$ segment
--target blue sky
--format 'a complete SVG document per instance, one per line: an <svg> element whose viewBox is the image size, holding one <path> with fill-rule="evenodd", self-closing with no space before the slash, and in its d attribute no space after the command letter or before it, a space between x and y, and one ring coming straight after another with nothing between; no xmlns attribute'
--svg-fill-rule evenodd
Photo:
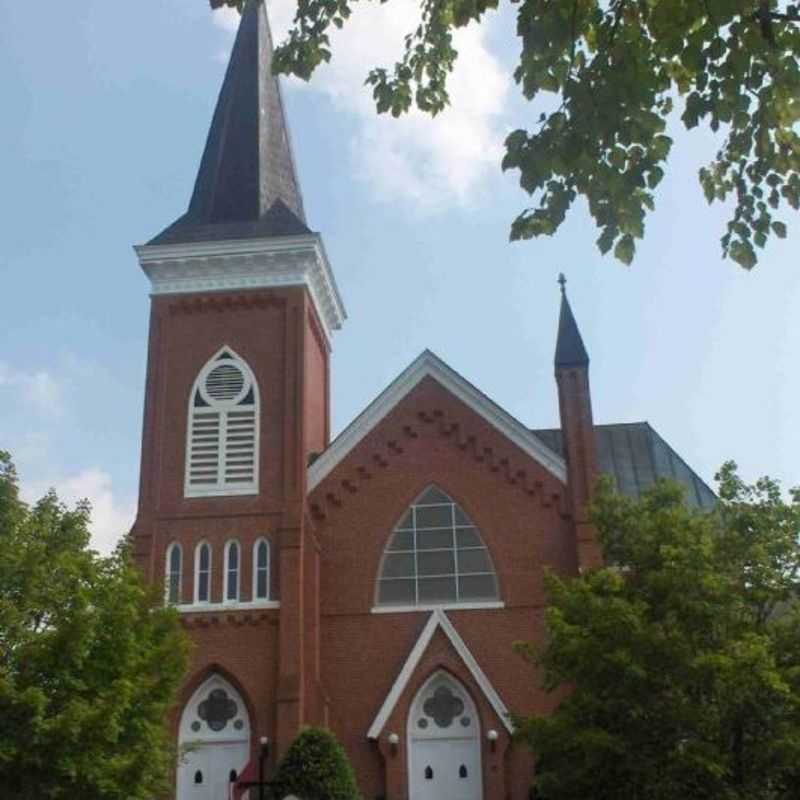
<svg viewBox="0 0 800 800"><path fill-rule="evenodd" d="M498 170L502 141L510 130L532 124L542 107L521 102L510 77L518 50L510 5L481 27L467 30L458 45L463 58L453 82L453 107L434 122L418 115L400 122L375 117L363 80L370 66L394 61L415 4L395 2L359 9L334 48L334 61L307 86L289 83L285 94L307 212L312 227L321 231L350 317L334 340L333 365L333 430L338 431L426 346L531 427L558 424L552 360L558 309L557 272L567 272L569 294L590 355L595 421L648 420L709 483L722 460L734 458L748 479L768 472L790 486L800 481L800 328L795 319L800 302L799 217L786 212L790 237L770 244L755 271L748 274L719 256L726 209L706 206L696 181L697 168L714 155L711 135L676 133L676 146L636 260L630 269L598 254L591 220L581 203L554 239L509 245L508 224L527 202L514 177ZM148 314L148 286L130 246L144 242L181 213L186 206L232 39L231 15L211 16L205 0L111 3L101 0L40 5L0 0L0 272L3 318L0 358L0 446L13 452L27 498L53 485L70 502L87 495L95 505L95 541L104 550L130 524L136 499ZM292 11L288 0L271 4L274 28L284 30Z"/></svg>

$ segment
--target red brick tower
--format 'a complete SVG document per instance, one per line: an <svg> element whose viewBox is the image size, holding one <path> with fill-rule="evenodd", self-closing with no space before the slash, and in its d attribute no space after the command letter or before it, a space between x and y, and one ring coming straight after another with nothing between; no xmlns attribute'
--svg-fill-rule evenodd
<svg viewBox="0 0 800 800"><path fill-rule="evenodd" d="M602 556L594 526L590 524L587 511L594 485L599 477L589 378L589 358L568 300L565 289L566 280L562 274L559 278L562 293L557 342L554 362L565 456L567 464L567 488L575 529L578 568L582 570L600 565Z"/></svg>
<svg viewBox="0 0 800 800"><path fill-rule="evenodd" d="M151 581L166 579L167 599L176 604L196 645L185 703L213 676L216 681L194 705L197 714L226 739L217 749L238 745L250 749L260 736L269 736L282 751L303 722L321 721L325 714L319 677L318 555L305 513L306 467L312 454L325 450L329 440L329 339L345 317L321 238L307 227L277 80L271 76L272 41L262 0L249 0L243 15L187 212L136 253L152 285L152 295L138 516L133 533L137 558ZM186 780L208 781L199 760ZM174 726L199 731L200 723L187 717Z"/></svg>

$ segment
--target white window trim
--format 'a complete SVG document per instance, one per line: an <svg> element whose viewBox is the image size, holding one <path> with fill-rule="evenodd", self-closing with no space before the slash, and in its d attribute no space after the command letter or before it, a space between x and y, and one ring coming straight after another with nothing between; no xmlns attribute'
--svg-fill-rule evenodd
<svg viewBox="0 0 800 800"><path fill-rule="evenodd" d="M269 601L271 597L272 588L271 583L272 554L271 541L265 537L258 537L253 545L252 552L252 589L251 598L253 602ZM266 577L266 597L261 598L257 597L258 563L257 554L258 548L261 543L266 544L267 550Z"/></svg>
<svg viewBox="0 0 800 800"><path fill-rule="evenodd" d="M223 578L223 595L222 602L226 605L240 604L241 593L242 549L238 539L231 539L226 542L224 547L223 564L224 573ZM229 580L229 556L230 550L234 545L238 551L236 574L235 598L228 598Z"/></svg>
<svg viewBox="0 0 800 800"><path fill-rule="evenodd" d="M405 613L420 612L429 612L437 610L448 611L485 610L501 609L505 608L505 602L501 601L477 601L475 602L453 603L414 605L376 605L372 607L370 613L377 614Z"/></svg>
<svg viewBox="0 0 800 800"><path fill-rule="evenodd" d="M464 641L442 609L433 611L384 701L367 733L367 739L374 740L379 738L391 714L415 671L435 633L439 628L445 634L506 729L512 734L513 728L510 715L506 706Z"/></svg>
<svg viewBox="0 0 800 800"><path fill-rule="evenodd" d="M180 605L182 597L183 563L183 555L182 548L179 542L172 542L167 548L165 562L165 604L171 604L170 597L170 588L172 572L171 569L171 560L172 554L176 548L179 553L178 586L177 599L173 605Z"/></svg>
<svg viewBox="0 0 800 800"><path fill-rule="evenodd" d="M245 360L238 355L230 346L224 345L203 366L192 385L188 401L184 470L184 497L189 498L225 496L236 496L257 495L259 491L260 475L260 424L261 408L259 386L254 374ZM218 471L218 484L210 487L194 487L190 485L190 465L193 423L195 410L194 401L197 391L201 389L208 374L219 364L222 353L228 353L250 381L254 399L254 448L253 459L254 481L250 485L224 487L219 477L223 468L225 445L225 432L223 428L227 420L228 411L237 409L237 405L231 405L229 409L224 406L217 406L217 412L220 416L220 430Z"/></svg>
<svg viewBox="0 0 800 800"><path fill-rule="evenodd" d="M387 613L426 610L447 609L451 610L470 609L503 608L504 604L500 597L500 583L492 554L481 531L459 503L435 482L427 486L408 504L390 533L385 545L378 569L374 592L374 600L371 613ZM453 552L457 599L438 602L392 604L379 602L381 581L400 581L412 579L404 576L388 578L383 577L386 560L390 555L401 554L413 554L415 562L415 573L417 559L420 552L428 553L438 551ZM411 529L401 529L414 532L414 545L412 550L389 550L389 545L395 533L399 532L398 526L412 509L443 505L443 503L421 503L417 502L431 489L435 489L445 496L454 510L458 508L467 517L480 540L480 546L459 548L454 537L451 549L445 547L421 550L417 545L416 536L416 512L414 512L414 523ZM473 574L460 572L458 565L458 553L467 550L485 550L491 570L474 574L493 576L497 590L497 599L480 599L461 601L458 597L458 579ZM459 527L453 520L450 525L434 529L454 532ZM416 574L413 578L415 585L415 599L418 599L420 575ZM427 577L450 577L450 574L440 576L436 575Z"/></svg>
<svg viewBox="0 0 800 800"><path fill-rule="evenodd" d="M261 600L259 601L247 601L236 603L223 603L219 602L209 603L200 603L186 604L176 607L179 613L196 613L227 612L254 610L279 609L281 606L280 601L274 600Z"/></svg>
<svg viewBox="0 0 800 800"><path fill-rule="evenodd" d="M196 606L205 607L211 604L213 568L213 549L210 543L204 539L197 543L194 553L194 572L193 601L192 605ZM199 598L200 551L204 545L208 547L209 553L208 580L208 600L202 601Z"/></svg>

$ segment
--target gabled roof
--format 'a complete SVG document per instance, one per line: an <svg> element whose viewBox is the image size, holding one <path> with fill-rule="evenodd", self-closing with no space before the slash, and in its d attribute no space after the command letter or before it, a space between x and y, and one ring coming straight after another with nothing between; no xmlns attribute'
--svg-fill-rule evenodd
<svg viewBox="0 0 800 800"><path fill-rule="evenodd" d="M554 362L556 368L577 367L586 367L589 363L589 358L562 283L562 294L556 348Z"/></svg>
<svg viewBox="0 0 800 800"><path fill-rule="evenodd" d="M308 234L308 229L290 144L278 79L272 73L273 47L264 0L247 0L215 110L188 210L184 215L153 239L150 245Z"/></svg>
<svg viewBox="0 0 800 800"><path fill-rule="evenodd" d="M666 478L677 481L685 487L688 506L708 510L716 504L716 495L676 452L653 428L647 421L634 423L595 425L595 437L599 471L612 476L619 492L636 499L659 478ZM563 454L563 437L560 429L533 430L533 432L558 454Z"/></svg>
<svg viewBox="0 0 800 800"><path fill-rule="evenodd" d="M437 608L432 613L383 703L367 733L367 738L375 740L379 737L387 721L408 684L436 631L440 629L449 640L490 704L509 732L512 732L512 725L507 708L461 637L443 610Z"/></svg>
<svg viewBox="0 0 800 800"><path fill-rule="evenodd" d="M431 377L562 482L566 482L566 467L563 458L555 453L536 435L496 404L429 350L425 351L407 368L352 422L311 465L308 470L308 490L314 489L383 418L426 377Z"/></svg>

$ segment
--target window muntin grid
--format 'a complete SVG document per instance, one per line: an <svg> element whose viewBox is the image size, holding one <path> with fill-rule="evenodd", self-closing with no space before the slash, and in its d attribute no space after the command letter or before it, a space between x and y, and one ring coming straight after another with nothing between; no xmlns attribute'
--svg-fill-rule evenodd
<svg viewBox="0 0 800 800"><path fill-rule="evenodd" d="M176 605L180 603L181 591L182 565L182 552L180 544L176 543L172 543L167 550L167 567L166 586L167 604Z"/></svg>
<svg viewBox="0 0 800 800"><path fill-rule="evenodd" d="M413 503L393 531L383 557L377 589L377 605L419 605L485 602L498 600L497 579L490 555L477 529L462 508L437 487L430 487Z"/></svg>
<svg viewBox="0 0 800 800"><path fill-rule="evenodd" d="M195 603L210 603L211 552L211 548L209 544L205 542L201 542L197 547L195 553Z"/></svg>
<svg viewBox="0 0 800 800"><path fill-rule="evenodd" d="M265 599L269 599L270 589L270 544L266 539L260 538L255 542L253 550L253 600Z"/></svg>
<svg viewBox="0 0 800 800"><path fill-rule="evenodd" d="M240 550L238 542L234 541L229 541L226 546L225 559L225 580L224 597L226 602L237 602L239 598Z"/></svg>

